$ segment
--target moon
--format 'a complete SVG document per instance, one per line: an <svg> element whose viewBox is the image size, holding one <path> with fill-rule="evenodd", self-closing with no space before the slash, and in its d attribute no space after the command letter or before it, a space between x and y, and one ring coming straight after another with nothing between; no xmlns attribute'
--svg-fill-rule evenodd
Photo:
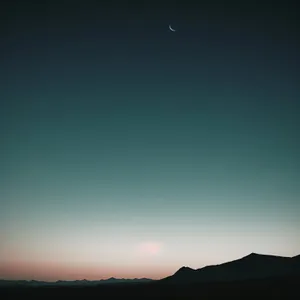
<svg viewBox="0 0 300 300"><path fill-rule="evenodd" d="M169 29L173 32L177 31L171 27L171 25L169 25Z"/></svg>

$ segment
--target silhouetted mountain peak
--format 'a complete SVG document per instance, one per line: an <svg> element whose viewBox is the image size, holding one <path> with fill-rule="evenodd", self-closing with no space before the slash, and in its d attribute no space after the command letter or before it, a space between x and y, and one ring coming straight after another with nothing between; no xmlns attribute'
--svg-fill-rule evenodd
<svg viewBox="0 0 300 300"><path fill-rule="evenodd" d="M176 275L180 274L184 274L194 272L195 270L189 267L184 266L182 267L177 271L176 271L174 275L176 274Z"/></svg>
<svg viewBox="0 0 300 300"><path fill-rule="evenodd" d="M286 259L290 259L289 257L277 256L275 255L261 254L256 253L252 252L252 253L240 259L241 260L266 260L273 259L271 260Z"/></svg>
<svg viewBox="0 0 300 300"><path fill-rule="evenodd" d="M255 257L260 256L262 255L254 252L251 253L247 256L251 257Z"/></svg>
<svg viewBox="0 0 300 300"><path fill-rule="evenodd" d="M184 266L182 267L177 271L185 272L188 271L193 271L195 270L189 267Z"/></svg>
<svg viewBox="0 0 300 300"><path fill-rule="evenodd" d="M252 252L244 257L231 261L216 265L207 266L196 270L186 267L181 268L173 275L166 278L169 282L187 282L232 281L253 279L257 279L295 274L299 274L300 270L300 256L296 256L295 258L264 254L260 254Z"/></svg>
<svg viewBox="0 0 300 300"><path fill-rule="evenodd" d="M251 259L256 258L254 259L259 258L264 258L272 255L261 254L253 252L251 253L248 255L247 255L241 259Z"/></svg>

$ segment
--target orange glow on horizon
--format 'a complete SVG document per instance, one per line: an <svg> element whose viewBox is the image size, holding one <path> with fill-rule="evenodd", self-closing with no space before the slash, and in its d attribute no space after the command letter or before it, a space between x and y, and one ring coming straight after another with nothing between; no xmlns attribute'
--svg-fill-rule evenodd
<svg viewBox="0 0 300 300"><path fill-rule="evenodd" d="M0 279L25 280L55 281L60 280L80 280L84 279L91 280L95 280L106 279L111 277L120 278L126 278L130 279L137 278L144 278L159 279L167 276L175 270L168 270L165 268L158 268L154 266L151 269L143 266L135 266L131 268L120 266L122 267L101 266L77 264L71 265L49 262L7 262L5 263L1 263L0 270Z"/></svg>

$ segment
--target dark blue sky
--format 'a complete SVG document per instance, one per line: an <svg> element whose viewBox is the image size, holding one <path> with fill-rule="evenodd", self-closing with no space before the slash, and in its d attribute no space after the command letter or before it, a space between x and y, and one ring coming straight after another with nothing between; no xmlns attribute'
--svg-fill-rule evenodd
<svg viewBox="0 0 300 300"><path fill-rule="evenodd" d="M116 2L106 6L97 1L66 1L59 5L51 1L10 1L5 6L1 36L1 104L0 111L1 133L0 203L1 255L0 278L65 279L119 277L160 277L168 275L183 265L194 267L225 261L252 252L268 253L288 256L299 254L300 244L299 162L300 144L299 32L296 10L287 0L284 4L261 5L221 2L217 5L192 5L176 3L169 7L152 3ZM167 29L170 23L177 32Z"/></svg>

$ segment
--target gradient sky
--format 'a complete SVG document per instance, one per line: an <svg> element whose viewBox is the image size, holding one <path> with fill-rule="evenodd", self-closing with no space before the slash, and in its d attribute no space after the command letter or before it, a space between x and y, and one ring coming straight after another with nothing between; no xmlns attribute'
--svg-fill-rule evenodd
<svg viewBox="0 0 300 300"><path fill-rule="evenodd" d="M33 279L46 280L121 277L143 277L160 278L170 275L183 265L197 268L238 258L253 252L290 256L300 254L300 118L299 35L296 9L288 3L256 6L254 2L228 6L228 0L218 5L174 4L170 8L143 0L135 3L128 1L103 6L100 1L66 1L59 5L52 1L7 1L3 14L4 25L1 30L0 107L0 279ZM172 33L168 28L169 23L178 31Z"/></svg>

